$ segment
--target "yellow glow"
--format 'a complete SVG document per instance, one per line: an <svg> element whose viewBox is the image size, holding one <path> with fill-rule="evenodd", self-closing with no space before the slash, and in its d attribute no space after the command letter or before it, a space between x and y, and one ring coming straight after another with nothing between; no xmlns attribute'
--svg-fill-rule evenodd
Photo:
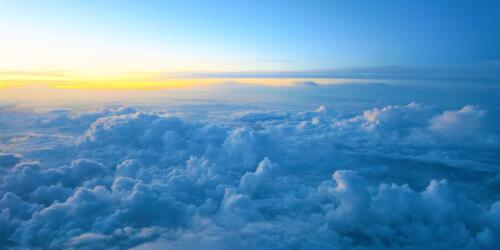
<svg viewBox="0 0 500 250"><path fill-rule="evenodd" d="M39 108L70 107L74 108L103 105L110 103L125 102L140 105L149 105L153 103L162 103L178 100L189 100L199 98L207 98L207 93L218 94L217 90L222 90L232 84L250 84L277 87L289 86L301 81L313 81L320 84L346 82L341 79L309 79L287 78L184 78L180 75L150 72L118 73L75 72L63 71L42 71L32 72L0 70L0 102L14 104L18 107L27 108ZM231 93L222 91L222 95L231 95ZM219 86L213 89L209 86Z"/></svg>
<svg viewBox="0 0 500 250"><path fill-rule="evenodd" d="M143 82L125 81L127 80L119 81L106 81L84 82L60 83L56 83L46 84L50 87L56 88L73 89L99 89L122 90L126 90L133 89L144 90L167 89L174 89L190 87L197 83L197 80L189 79L174 79L170 80L166 80L155 82Z"/></svg>
<svg viewBox="0 0 500 250"><path fill-rule="evenodd" d="M168 89L175 89L193 87L197 87L230 82L244 84L254 84L270 86L283 86L292 85L297 82L302 81L314 81L318 83L334 83L339 80L333 79L313 79L281 78L189 78L177 77L173 74L169 75L164 73L146 72L123 73L117 72L88 72L46 71L0 71L0 88L5 89L5 88L18 87L27 84L43 85L52 88L77 89L103 89L122 90L136 89L145 90Z"/></svg>

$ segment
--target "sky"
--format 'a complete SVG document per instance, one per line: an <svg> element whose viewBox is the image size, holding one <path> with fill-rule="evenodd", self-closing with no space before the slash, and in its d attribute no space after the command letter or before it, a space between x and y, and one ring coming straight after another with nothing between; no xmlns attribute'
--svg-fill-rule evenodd
<svg viewBox="0 0 500 250"><path fill-rule="evenodd" d="M484 80L498 79L500 32L500 3L496 1L380 1L374 2L346 1L115 1L1 0L0 5L0 66L3 84L24 82L57 81L88 84L93 81L112 82L133 86L142 81L162 85L168 80L182 78L227 78L228 73L233 78L296 78L298 72L312 78L337 78L341 77L358 78L373 72L386 77L387 71L399 78L429 78L429 73L448 76L465 71L469 78ZM189 85L190 81L178 82L175 86Z"/></svg>
<svg viewBox="0 0 500 250"><path fill-rule="evenodd" d="M500 241L500 1L254 1L0 0L0 249L113 249L318 250L359 250L434 249L498 250Z"/></svg>

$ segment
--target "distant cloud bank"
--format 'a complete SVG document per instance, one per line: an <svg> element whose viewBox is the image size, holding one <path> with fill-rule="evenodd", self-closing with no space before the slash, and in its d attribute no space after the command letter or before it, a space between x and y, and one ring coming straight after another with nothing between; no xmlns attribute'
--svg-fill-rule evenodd
<svg viewBox="0 0 500 250"><path fill-rule="evenodd" d="M496 82L500 80L500 74L498 70L500 66L500 62L496 61L487 62L464 65L448 65L434 66L430 65L424 66L389 66L367 67L360 67L340 68L325 70L297 71L253 71L231 72L196 72L180 74L179 77L212 78L322 78L351 79L391 80L419 80L442 81L469 81Z"/></svg>

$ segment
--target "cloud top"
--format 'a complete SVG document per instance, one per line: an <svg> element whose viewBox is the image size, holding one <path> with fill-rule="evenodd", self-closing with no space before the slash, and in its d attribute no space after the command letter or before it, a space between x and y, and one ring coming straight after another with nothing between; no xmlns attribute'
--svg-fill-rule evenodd
<svg viewBox="0 0 500 250"><path fill-rule="evenodd" d="M316 110L291 112L247 109L225 114L220 121L196 121L159 110L149 112L130 108L112 109L81 113L58 112L33 114L31 128L6 140L0 158L0 246L10 248L92 249L98 248L173 249L257 249L494 249L499 243L500 228L499 173L498 168L500 161L497 155L500 145L498 130L491 121L492 113L474 105L452 110L416 103L377 107L355 114L338 112L323 105ZM36 136L27 136L36 128Z"/></svg>

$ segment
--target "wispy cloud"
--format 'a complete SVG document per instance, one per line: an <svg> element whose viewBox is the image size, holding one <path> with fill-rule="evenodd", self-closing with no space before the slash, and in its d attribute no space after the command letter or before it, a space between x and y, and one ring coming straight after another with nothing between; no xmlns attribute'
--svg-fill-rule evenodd
<svg viewBox="0 0 500 250"><path fill-rule="evenodd" d="M473 82L500 82L500 62L494 61L487 63L451 66L404 66L364 67L341 68L326 70L296 71L217 71L195 72L191 71L181 72L158 71L146 72L127 72L103 74L85 74L69 71L26 71L0 70L0 87L17 86L28 83L44 84L60 88L115 89L150 89L177 88L208 85L231 81L237 83L249 83L276 86L283 86L296 85L300 82L305 83L316 83L320 84L346 82L346 80L355 80L364 81L371 80L382 81L386 80L421 81Z"/></svg>
<svg viewBox="0 0 500 250"><path fill-rule="evenodd" d="M496 81L500 80L500 74L498 70L500 63L496 62L473 65L451 66L396 66L374 67L360 67L342 68L326 70L298 71L251 71L229 72L197 72L177 73L176 75L180 77L217 78L335 78L348 79L407 80L435 80L458 81Z"/></svg>

